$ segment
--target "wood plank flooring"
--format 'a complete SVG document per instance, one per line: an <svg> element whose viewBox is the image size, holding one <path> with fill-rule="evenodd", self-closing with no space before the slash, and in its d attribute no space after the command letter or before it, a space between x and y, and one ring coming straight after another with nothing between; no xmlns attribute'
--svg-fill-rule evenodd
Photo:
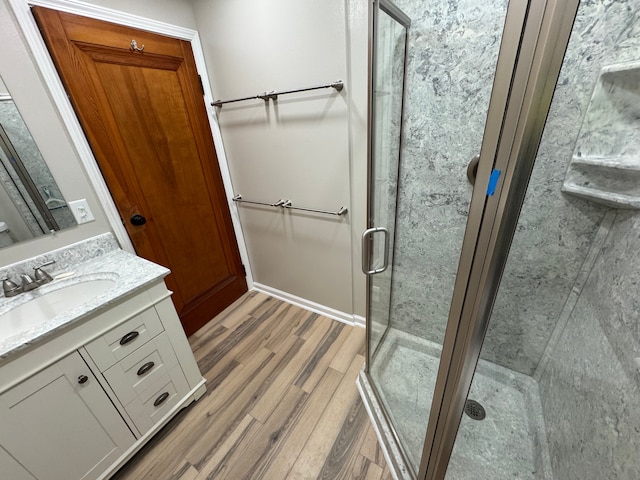
<svg viewBox="0 0 640 480"><path fill-rule="evenodd" d="M355 385L355 380L364 361L364 329L349 326L256 292L249 292L188 339L207 383L207 395L182 411L112 478L119 480L203 480L207 479L252 480L264 479L287 480L388 480L392 478Z"/></svg>

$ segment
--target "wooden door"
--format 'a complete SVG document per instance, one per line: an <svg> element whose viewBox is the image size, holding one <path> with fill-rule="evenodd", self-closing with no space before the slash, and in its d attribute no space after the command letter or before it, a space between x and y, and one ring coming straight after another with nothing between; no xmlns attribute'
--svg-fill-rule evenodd
<svg viewBox="0 0 640 480"><path fill-rule="evenodd" d="M202 89L189 42L105 22L34 6L33 13L74 107L138 255L171 269L166 285L174 292L173 300L187 335L194 332L246 291L247 287L230 217L202 93ZM134 40L138 50L131 47Z"/></svg>
<svg viewBox="0 0 640 480"><path fill-rule="evenodd" d="M78 353L74 352L4 393L0 397L0 443L7 452L37 479L65 480L76 479L90 480L98 478L135 443L135 438L89 368ZM1 470L0 478L14 479Z"/></svg>

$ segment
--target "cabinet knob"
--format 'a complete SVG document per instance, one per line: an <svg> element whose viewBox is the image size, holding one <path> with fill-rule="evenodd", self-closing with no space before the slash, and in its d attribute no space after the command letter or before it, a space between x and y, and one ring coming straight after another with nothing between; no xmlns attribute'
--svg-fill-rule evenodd
<svg viewBox="0 0 640 480"><path fill-rule="evenodd" d="M85 375L80 375L78 378L78 382L79 384L83 384L87 382L88 381L88 377Z"/></svg>
<svg viewBox="0 0 640 480"><path fill-rule="evenodd" d="M119 340L120 345L124 345L133 341L139 334L140 333L136 331L132 331L123 336L120 341Z"/></svg>
<svg viewBox="0 0 640 480"><path fill-rule="evenodd" d="M153 361L150 361L141 366L138 370L137 373L138 377L143 375L153 368L155 364L154 363Z"/></svg>
<svg viewBox="0 0 640 480"><path fill-rule="evenodd" d="M159 406L167 400L169 396L169 392L165 392L158 396L154 402L154 406L158 407Z"/></svg>

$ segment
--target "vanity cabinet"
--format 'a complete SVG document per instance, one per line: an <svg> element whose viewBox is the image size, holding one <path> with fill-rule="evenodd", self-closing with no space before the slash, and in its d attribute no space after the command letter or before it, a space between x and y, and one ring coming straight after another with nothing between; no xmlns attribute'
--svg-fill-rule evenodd
<svg viewBox="0 0 640 480"><path fill-rule="evenodd" d="M83 480L108 478L134 454L181 409L204 394L204 383L164 283L160 282L150 288L112 306L84 321L71 325L51 338L0 364L0 478L15 480Z"/></svg>
<svg viewBox="0 0 640 480"><path fill-rule="evenodd" d="M38 479L96 479L134 444L136 439L104 392L97 379L78 352L74 352L4 393L0 397L0 444L14 459Z"/></svg>
<svg viewBox="0 0 640 480"><path fill-rule="evenodd" d="M147 432L172 408L189 392L189 386L163 325L155 309L150 308L137 315L85 346L85 350L100 371L139 433L143 434Z"/></svg>

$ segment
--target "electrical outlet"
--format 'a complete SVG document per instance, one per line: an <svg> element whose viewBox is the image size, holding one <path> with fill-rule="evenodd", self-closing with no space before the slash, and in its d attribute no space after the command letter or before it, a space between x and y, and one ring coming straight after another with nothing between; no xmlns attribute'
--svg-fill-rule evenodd
<svg viewBox="0 0 640 480"><path fill-rule="evenodd" d="M90 222L95 220L95 218L89 207L88 203L85 198L80 200L72 201L68 202L69 207L74 216L75 219L78 224L82 224Z"/></svg>

